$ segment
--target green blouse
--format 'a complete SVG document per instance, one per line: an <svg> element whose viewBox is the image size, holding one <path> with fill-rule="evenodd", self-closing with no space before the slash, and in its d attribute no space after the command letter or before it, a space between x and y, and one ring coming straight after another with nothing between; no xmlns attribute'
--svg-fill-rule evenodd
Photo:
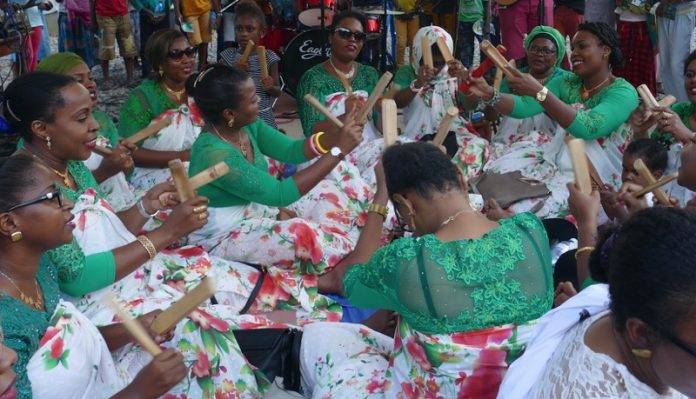
<svg viewBox="0 0 696 399"><path fill-rule="evenodd" d="M305 72L302 77L298 85L296 98L299 99L297 104L304 134L307 138L312 135L315 123L326 118L312 106L304 101L303 99L306 94L311 94L320 101L325 106L325 96L332 93L341 92L345 90L342 83L328 72L328 71L321 62ZM351 86L354 91L360 90L364 90L371 93L378 81L379 75L376 69L370 66L358 64L355 79L351 82Z"/></svg>
<svg viewBox="0 0 696 399"><path fill-rule="evenodd" d="M550 77L546 81L547 86L551 81L556 80L560 78L565 78L573 75L573 73L569 71L563 69L559 67L555 67L553 72ZM504 76L501 82L500 89L500 93L513 94L509 86L509 82L506 76ZM521 72L528 73L528 67L524 67L519 69Z"/></svg>
<svg viewBox="0 0 696 399"><path fill-rule="evenodd" d="M694 109L696 106L696 104L686 101L684 102L680 102L673 104L671 108L680 118L686 127L693 131L696 130L695 128L691 126L690 119L694 113ZM656 128L651 135L651 137L658 140L663 143L667 145L671 145L675 139L671 134L663 132Z"/></svg>
<svg viewBox="0 0 696 399"><path fill-rule="evenodd" d="M614 82L584 102L584 109L578 109L575 119L566 130L575 137L587 140L592 140L609 136L629 118L631 113L638 105L638 98L635 88L623 78L616 78ZM551 80L546 86L550 92L554 93L562 101L570 105L583 104L580 93L583 84L581 78L574 74L570 74L560 79ZM533 97L513 95L514 99L514 108L510 115L514 118L523 119L546 111Z"/></svg>
<svg viewBox="0 0 696 399"><path fill-rule="evenodd" d="M167 110L176 108L178 107L167 95L157 81L149 80L145 80L130 93L123 104L120 110L118 131L121 137L126 138L131 136L149 125L152 120Z"/></svg>
<svg viewBox="0 0 696 399"><path fill-rule="evenodd" d="M50 324L51 319L59 301L59 288L57 282L57 271L49 262L42 262L36 277L43 293L45 305L45 311L37 310L29 307L22 302L0 291L0 320L4 336L4 344L16 352L18 359L14 367L17 377L16 386L19 398L32 398L31 385L26 371L27 365L30 359L38 349L41 339L45 334Z"/></svg>
<svg viewBox="0 0 696 399"><path fill-rule="evenodd" d="M93 110L93 116L100 126L97 134L104 137L108 139L112 147L116 146L120 137L116 126L110 116L106 113L100 110Z"/></svg>
<svg viewBox="0 0 696 399"><path fill-rule="evenodd" d="M74 238L71 243L56 248L47 252L47 257L57 268L61 292L76 297L80 297L114 283L116 275L116 266L114 254L110 251L86 255ZM60 187L62 192L70 201L75 202L84 191L90 188L96 190L98 196L103 196L92 174L81 161L68 161L68 170L79 188L75 191L63 186Z"/></svg>
<svg viewBox="0 0 696 399"><path fill-rule="evenodd" d="M548 240L544 227L537 217L528 212L500 221L500 226L490 231L480 238L443 242L432 234L416 238L402 238L378 250L367 264L352 266L343 280L344 292L352 304L360 307L389 309L396 311L412 326L421 332L431 334L445 334L478 330L511 323L522 323L539 317L551 309L553 298L552 268Z"/></svg>
<svg viewBox="0 0 696 399"><path fill-rule="evenodd" d="M192 145L189 174L194 175L220 162L225 162L231 171L226 175L199 189L198 193L209 198L211 207L225 207L243 205L254 202L269 206L280 207L287 206L298 200L301 195L293 179L289 178L278 180L268 172L268 165L264 156L283 162L298 164L307 161L304 152L304 139L293 139L266 124L262 119L258 118L255 122L244 128L253 149L254 159L252 164L245 159L240 150L213 134L204 131Z"/></svg>

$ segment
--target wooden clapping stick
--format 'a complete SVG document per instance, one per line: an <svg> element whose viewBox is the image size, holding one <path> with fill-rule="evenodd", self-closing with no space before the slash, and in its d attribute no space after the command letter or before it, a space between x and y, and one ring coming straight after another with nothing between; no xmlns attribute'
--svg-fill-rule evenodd
<svg viewBox="0 0 696 399"><path fill-rule="evenodd" d="M482 77L495 65L491 58L485 58L480 64L477 68L472 71L470 76L474 78L478 78ZM494 88L499 89L503 74L502 70L498 68L495 75ZM462 82L460 86L460 91L468 94L470 85L466 82ZM498 45L497 48L500 54L506 53L506 49L503 45Z"/></svg>
<svg viewBox="0 0 696 399"><path fill-rule="evenodd" d="M567 142L573 167L576 183L581 192L589 195L592 191L592 187L587 159L585 151L584 141L580 139L572 139Z"/></svg>
<svg viewBox="0 0 696 399"><path fill-rule="evenodd" d="M446 40L439 36L436 43L443 57L445 62L448 62L454 58L445 41Z"/></svg>
<svg viewBox="0 0 696 399"><path fill-rule="evenodd" d="M246 45L245 49L239 62L240 65L247 65L248 60L255 45L255 43L251 40L249 40Z"/></svg>
<svg viewBox="0 0 696 399"><path fill-rule="evenodd" d="M647 117L649 117L653 108L658 107L669 107L676 102L676 98L671 95L666 96L659 101L657 101L648 88L645 84L641 84L643 85L638 86L637 91L647 108Z"/></svg>
<svg viewBox="0 0 696 399"><path fill-rule="evenodd" d="M395 101L392 99L383 99L381 103L382 111L382 130L384 146L385 150L389 146L394 144L398 135L397 124L397 107Z"/></svg>
<svg viewBox="0 0 696 399"><path fill-rule="evenodd" d="M205 170L200 172L189 179L189 183L194 191L203 186L225 175L229 172L229 166L224 162L220 162L210 167Z"/></svg>
<svg viewBox="0 0 696 399"><path fill-rule="evenodd" d="M393 74L389 72L385 72L380 78L375 87L369 96L366 103L361 110L356 119L356 121L362 121L366 119L369 113L371 113L374 106L388 85L392 78Z"/></svg>
<svg viewBox="0 0 696 399"><path fill-rule="evenodd" d="M258 46L257 49L257 53L259 61L260 74L262 79L268 78L269 74L266 56L266 50L264 46Z"/></svg>
<svg viewBox="0 0 696 399"><path fill-rule="evenodd" d="M160 120L159 121L148 126L131 136L125 139L127 142L134 145L143 140L144 140L157 133L164 128L168 126L172 122L173 118L172 116L168 116Z"/></svg>
<svg viewBox="0 0 696 399"><path fill-rule="evenodd" d="M422 56L423 60L423 64L429 68L434 68L432 53L432 51L429 39L424 36L421 39L421 46L423 55Z"/></svg>
<svg viewBox="0 0 696 399"><path fill-rule="evenodd" d="M401 90L401 87L397 84L393 83L391 86L390 90L382 97L385 99L393 99L397 92Z"/></svg>
<svg viewBox="0 0 696 399"><path fill-rule="evenodd" d="M512 77L512 73L510 70L511 65L508 62L498 51L496 47L492 45L489 41L485 40L480 44L481 50L485 53L487 57L491 59L497 68L501 69L508 77Z"/></svg>
<svg viewBox="0 0 696 399"><path fill-rule="evenodd" d="M179 196L180 202L184 202L196 196L195 190L214 180L223 176L229 172L229 168L224 162L220 162L195 175L189 179L187 175L186 169L182 161L177 158L169 162L169 167Z"/></svg>
<svg viewBox="0 0 696 399"><path fill-rule="evenodd" d="M339 78L343 86L347 96L353 95L352 94L352 88L350 83L344 74L339 71L336 71Z"/></svg>
<svg viewBox="0 0 696 399"><path fill-rule="evenodd" d="M112 154L113 150L110 148L103 146L101 146L97 145L92 151L95 153L104 157L106 157Z"/></svg>
<svg viewBox="0 0 696 399"><path fill-rule="evenodd" d="M639 198L650 192L652 192L662 186L678 178L678 174L674 174L663 178L653 184L649 185L642 189L633 193L634 198Z"/></svg>
<svg viewBox="0 0 696 399"><path fill-rule="evenodd" d="M304 100L311 105L321 113L329 120L333 123L339 128L343 128L344 124L334 115L325 107L314 97L310 94L306 94L304 97Z"/></svg>
<svg viewBox="0 0 696 399"><path fill-rule="evenodd" d="M655 184L656 180L649 169L641 158L637 158L634 163L634 167L646 186L649 187ZM659 188L655 188L652 192L660 203L669 207L671 204L667 195L663 190Z"/></svg>
<svg viewBox="0 0 696 399"><path fill-rule="evenodd" d="M216 282L214 278L210 277L206 277L193 289L156 317L151 326L152 330L160 336L170 330L175 326L195 309L211 297L215 293L216 287Z"/></svg>
<svg viewBox="0 0 696 399"><path fill-rule="evenodd" d="M114 310L124 326L136 341L149 353L154 357L160 354L162 351L158 345L154 341L139 322L133 319L120 305L112 295L108 295L106 299L109 304Z"/></svg>
<svg viewBox="0 0 696 399"><path fill-rule="evenodd" d="M437 146L442 145L446 138L449 132L449 128L451 124L453 119L458 115L459 111L457 107L453 106L448 108L446 113L440 123L436 134L434 138L432 143Z"/></svg>

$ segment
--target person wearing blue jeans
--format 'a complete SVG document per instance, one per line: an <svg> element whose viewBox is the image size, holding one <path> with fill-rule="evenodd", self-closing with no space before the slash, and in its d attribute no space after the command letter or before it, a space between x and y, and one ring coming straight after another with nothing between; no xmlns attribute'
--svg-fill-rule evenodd
<svg viewBox="0 0 696 399"><path fill-rule="evenodd" d="M458 18L459 28L458 37L459 59L466 68L470 68L474 60L475 36L473 28L476 22L486 19L484 10L487 10L487 7L483 8L486 1L480 0L459 0L459 7Z"/></svg>

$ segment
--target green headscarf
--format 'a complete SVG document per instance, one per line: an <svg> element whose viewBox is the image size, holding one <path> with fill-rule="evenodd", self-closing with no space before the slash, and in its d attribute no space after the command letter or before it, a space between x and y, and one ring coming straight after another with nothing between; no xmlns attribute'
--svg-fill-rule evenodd
<svg viewBox="0 0 696 399"><path fill-rule="evenodd" d="M537 37L542 35L547 36L555 43L557 50L557 59L556 66L560 66L566 54L565 38L561 34L559 31L552 27L540 25L534 28L527 36L524 41L524 48L528 49L532 41Z"/></svg>
<svg viewBox="0 0 696 399"><path fill-rule="evenodd" d="M37 67L36 66L35 71L46 72L50 72L62 74L66 74L76 66L82 64L86 64L84 60L78 55L72 52L63 52L59 53L53 54L41 60Z"/></svg>

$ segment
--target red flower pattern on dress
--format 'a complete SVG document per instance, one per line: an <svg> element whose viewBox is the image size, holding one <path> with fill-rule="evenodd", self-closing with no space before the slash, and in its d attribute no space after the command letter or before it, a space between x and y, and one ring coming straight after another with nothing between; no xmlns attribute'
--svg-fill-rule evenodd
<svg viewBox="0 0 696 399"><path fill-rule="evenodd" d="M432 366L429 361L425 352L425 349L417 342L413 339L408 339L406 343L406 350L421 368L426 371L431 370Z"/></svg>
<svg viewBox="0 0 696 399"><path fill-rule="evenodd" d="M204 351L199 351L197 355L197 359L191 368L192 373L198 378L207 377L211 375L211 365L207 355Z"/></svg>
<svg viewBox="0 0 696 399"><path fill-rule="evenodd" d="M205 330L209 330L211 327L216 330L220 332L226 332L230 329L229 323L221 319L215 317L206 312L199 308L190 313L189 317L192 320L202 328Z"/></svg>
<svg viewBox="0 0 696 399"><path fill-rule="evenodd" d="M44 335L40 341L39 346L40 347L42 346L49 341L61 331L61 330L62 329L51 326L52 327L49 327Z"/></svg>
<svg viewBox="0 0 696 399"><path fill-rule="evenodd" d="M51 345L50 356L51 358L56 359L60 359L63 353L64 346L64 342L62 338L58 336Z"/></svg>
<svg viewBox="0 0 696 399"><path fill-rule="evenodd" d="M315 265L321 262L323 254L321 247L319 246L316 233L310 226L303 222L298 222L292 224L288 229L290 233L294 234L294 245L295 255L298 259L309 260Z"/></svg>

